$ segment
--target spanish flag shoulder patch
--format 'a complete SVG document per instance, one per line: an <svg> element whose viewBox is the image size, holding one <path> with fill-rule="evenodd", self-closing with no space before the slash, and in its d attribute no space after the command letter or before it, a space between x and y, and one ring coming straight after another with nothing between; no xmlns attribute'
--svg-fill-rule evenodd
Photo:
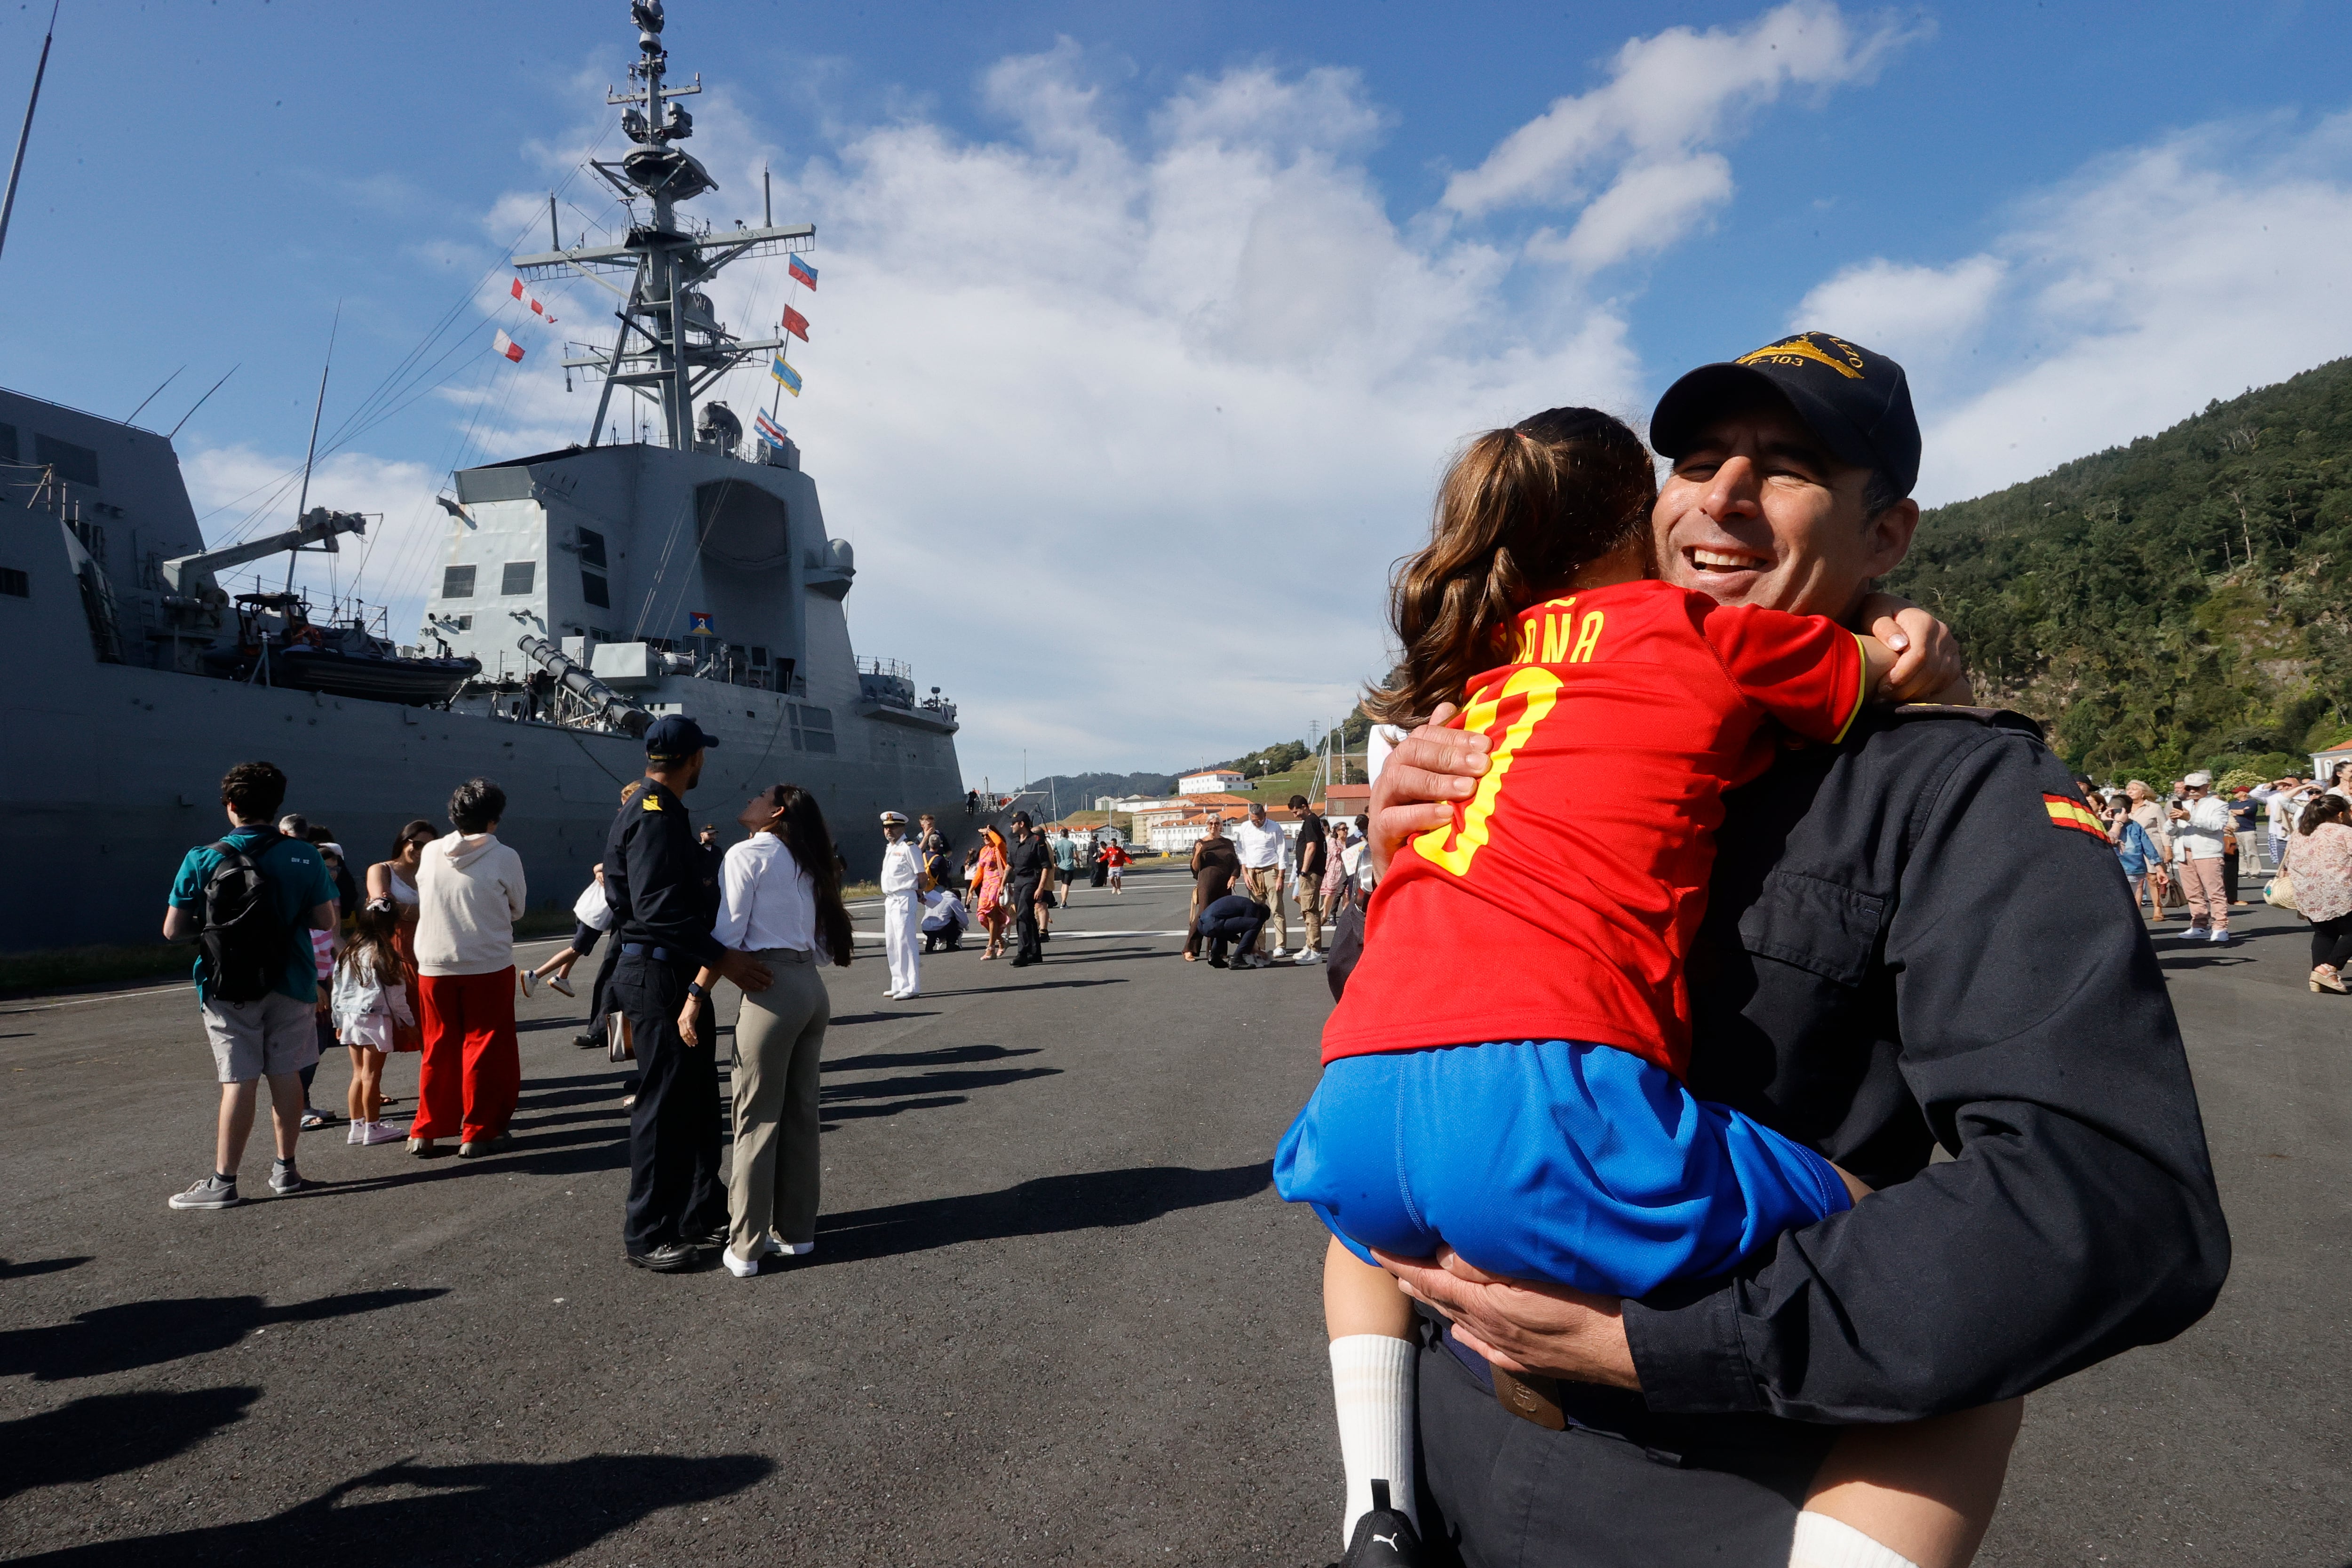
<svg viewBox="0 0 2352 1568"><path fill-rule="evenodd" d="M2107 834L2099 820L2081 801L2071 796L2054 794L2044 794L2042 798L2049 819L2053 826L2071 828L2089 834L2105 842Z"/></svg>

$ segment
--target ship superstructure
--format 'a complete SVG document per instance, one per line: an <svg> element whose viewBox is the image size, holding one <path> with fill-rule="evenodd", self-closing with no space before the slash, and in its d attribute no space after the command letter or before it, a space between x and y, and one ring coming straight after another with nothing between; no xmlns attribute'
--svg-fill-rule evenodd
<svg viewBox="0 0 2352 1568"><path fill-rule="evenodd" d="M320 505L273 537L207 551L167 437L0 390L0 636L39 652L37 689L12 701L7 720L69 762L63 775L8 769L10 805L33 826L34 852L14 856L0 909L0 950L152 938L179 852L220 832L216 780L233 762L267 757L293 780L288 806L335 826L358 863L379 858L402 821L436 818L454 784L477 773L498 779L512 802L499 836L522 852L536 901L571 900L597 856L621 788L642 771L637 736L656 714L684 711L719 740L692 809L723 826L752 791L788 779L818 794L855 875L878 862L874 815L886 807L961 819L955 706L893 661L854 655L845 610L857 566L849 544L828 536L815 485L790 438L746 443L733 412L704 396L721 374L779 343L730 334L705 290L726 266L813 246L813 224L711 230L678 210L717 183L678 143L692 132L681 99L700 86L668 87L661 5L635 0L639 48L628 91L611 95L634 149L595 171L646 212L620 242L516 257L524 277L589 277L613 290L615 339L566 362L593 378L597 411L581 445L457 471L446 498L446 541L414 641L362 614L319 616L293 591L230 594L226 571L293 550L334 550L369 521ZM614 397L635 403L647 440L615 441Z"/></svg>

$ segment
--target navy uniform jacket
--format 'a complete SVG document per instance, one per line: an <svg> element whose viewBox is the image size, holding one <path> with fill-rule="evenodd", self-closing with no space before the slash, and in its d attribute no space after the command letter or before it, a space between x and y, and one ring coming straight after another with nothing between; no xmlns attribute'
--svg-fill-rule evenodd
<svg viewBox="0 0 2352 1568"><path fill-rule="evenodd" d="M1054 868L1053 850L1045 837L1033 831L1027 838L1013 837L1007 842L1008 884L1025 887L1033 899L1037 886Z"/></svg>
<svg viewBox="0 0 2352 1568"><path fill-rule="evenodd" d="M667 787L647 778L630 792L615 816L604 855L606 897L615 914L611 932L618 942L663 947L677 957L715 966L723 950L711 935L719 906L718 871L721 858L698 843L685 806Z"/></svg>
<svg viewBox="0 0 2352 1568"><path fill-rule="evenodd" d="M1873 710L1846 743L1787 752L1762 779L1727 796L1708 910L1688 968L1695 1026L1688 1087L1797 1138L1884 1192L1758 1251L1734 1278L1669 1287L1623 1309L1641 1396L1570 1389L1594 1425L1623 1431L1625 1416L1775 1416L1839 1424L1918 1418L2023 1394L2126 1349L2174 1337L2210 1308L2228 1268L2229 1244L2184 1051L2160 969L2103 832L2084 822L2068 774L2024 718L1978 709Z"/></svg>

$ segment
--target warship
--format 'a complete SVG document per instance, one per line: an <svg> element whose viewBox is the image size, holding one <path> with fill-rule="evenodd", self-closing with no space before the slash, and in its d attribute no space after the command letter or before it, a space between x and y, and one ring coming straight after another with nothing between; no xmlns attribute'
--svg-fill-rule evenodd
<svg viewBox="0 0 2352 1568"><path fill-rule="evenodd" d="M853 876L875 873L882 809L964 817L955 705L898 662L854 653L845 607L858 568L850 543L831 536L796 444L767 422L748 444L737 415L702 395L727 371L782 348L782 340L730 333L706 290L724 267L812 249L813 224L716 228L678 210L717 183L685 148L694 83L670 86L660 0L634 0L638 51L625 89L610 93L630 150L590 167L625 198L632 223L621 243L551 247L511 258L522 279L593 279L614 297L616 336L565 361L601 392L583 443L457 470L444 497L446 542L414 643L396 642L383 619L336 605L322 616L294 588L230 595L225 574L295 552L337 551L371 519L299 501L288 531L207 549L169 436L0 388L0 640L34 652L33 675L5 700L7 805L18 825L0 904L0 951L156 940L170 879L184 851L225 831L216 784L232 763L267 758L289 775L287 808L334 827L354 868L384 857L401 823L441 816L454 785L478 774L498 781L509 801L499 835L523 856L534 904L569 904L592 873L623 789L642 773L641 733L659 714L685 713L718 741L690 805L699 819L726 826L750 794L782 779L810 788L823 803ZM636 400L638 439L611 439L614 395Z"/></svg>

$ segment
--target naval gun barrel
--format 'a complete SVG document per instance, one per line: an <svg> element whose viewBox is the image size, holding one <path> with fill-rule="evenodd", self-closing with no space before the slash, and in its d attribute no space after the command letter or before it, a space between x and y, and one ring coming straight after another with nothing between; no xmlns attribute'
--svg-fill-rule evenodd
<svg viewBox="0 0 2352 1568"><path fill-rule="evenodd" d="M557 681L590 705L601 721L634 737L641 737L652 721L652 715L597 679L543 638L527 633L518 638L518 648L554 677Z"/></svg>

